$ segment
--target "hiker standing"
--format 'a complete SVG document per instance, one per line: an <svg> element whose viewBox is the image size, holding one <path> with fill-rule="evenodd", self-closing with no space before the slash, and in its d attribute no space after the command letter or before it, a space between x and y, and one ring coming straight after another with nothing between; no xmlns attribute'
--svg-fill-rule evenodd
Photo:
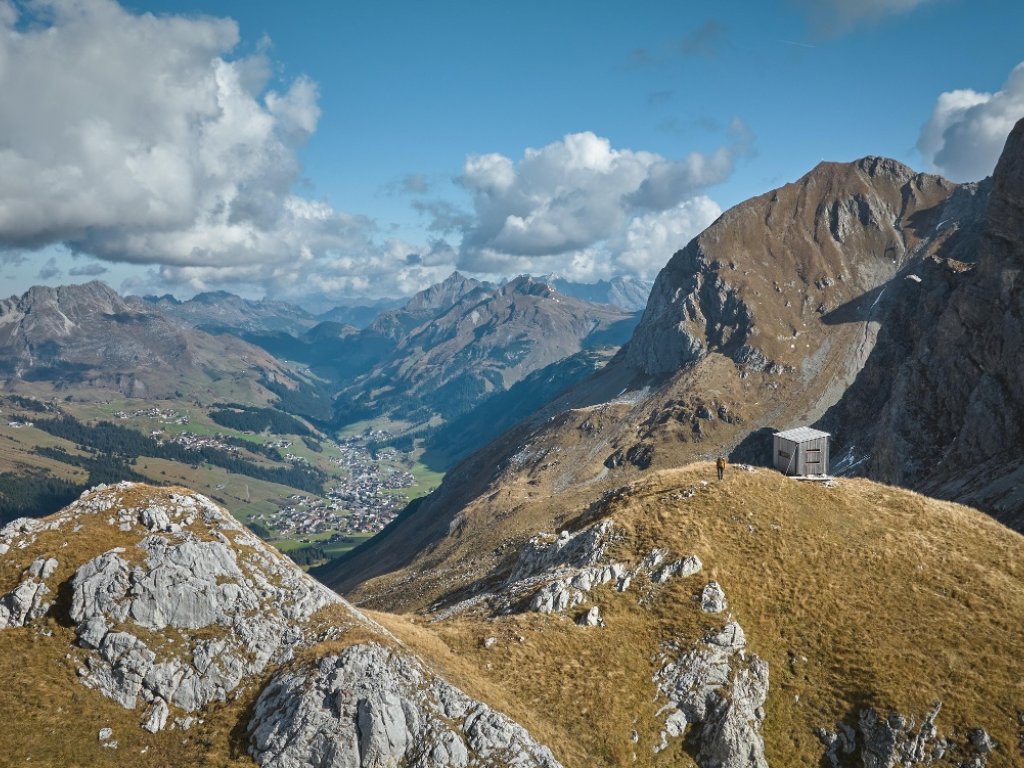
<svg viewBox="0 0 1024 768"><path fill-rule="evenodd" d="M717 476L719 481L723 480L724 476L724 472L726 465L726 460L724 454L720 454L716 462Z"/></svg>

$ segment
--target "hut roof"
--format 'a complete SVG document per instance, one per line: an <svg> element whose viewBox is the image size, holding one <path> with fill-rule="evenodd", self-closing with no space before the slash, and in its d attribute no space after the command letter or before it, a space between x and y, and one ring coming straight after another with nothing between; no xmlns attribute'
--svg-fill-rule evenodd
<svg viewBox="0 0 1024 768"><path fill-rule="evenodd" d="M818 430L808 427L799 427L776 433L774 436L793 442L799 443L814 439L831 437L829 433Z"/></svg>

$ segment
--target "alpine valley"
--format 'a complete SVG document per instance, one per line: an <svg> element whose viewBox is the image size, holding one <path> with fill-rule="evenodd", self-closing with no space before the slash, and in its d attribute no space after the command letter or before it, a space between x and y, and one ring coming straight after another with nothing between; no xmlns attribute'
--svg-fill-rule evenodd
<svg viewBox="0 0 1024 768"><path fill-rule="evenodd" d="M1024 119L1015 126L991 178L960 185L882 157L819 164L799 179L733 207L668 259L651 287L623 279L581 287L551 275L488 283L457 273L400 304L315 309L210 292L191 299L122 297L102 284L32 289L0 304L2 527L0 539L0 723L5 723L2 764L385 768L688 766L699 768L1009 766L1024 764L1024 695L1020 630L1024 613ZM772 433L805 424L832 434L830 479L803 483L772 469ZM723 480L714 479L717 456L729 457Z"/></svg>

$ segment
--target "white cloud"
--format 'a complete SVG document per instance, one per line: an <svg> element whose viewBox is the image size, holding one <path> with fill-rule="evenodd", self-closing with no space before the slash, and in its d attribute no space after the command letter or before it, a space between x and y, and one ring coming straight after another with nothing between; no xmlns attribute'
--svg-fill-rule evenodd
<svg viewBox="0 0 1024 768"><path fill-rule="evenodd" d="M95 277L107 273L109 268L98 262L91 262L91 263L71 268L67 271L70 276L88 276Z"/></svg>
<svg viewBox="0 0 1024 768"><path fill-rule="evenodd" d="M133 265L130 279L137 287L180 292L221 287L246 293L299 297L304 293L390 295L413 291L459 267L488 275L556 272L584 280L628 272L651 273L717 214L717 206L701 194L728 177L750 137L740 122L729 129L729 146L672 160L651 152L613 148L608 139L580 132L514 159L498 154L469 156L458 180L472 202L468 212L440 200L419 197L413 206L429 215L434 234L448 238L420 245L385 237L374 221L302 196L298 150L316 129L320 115L316 83L303 76L285 83L274 81L268 41L260 41L253 55L236 55L240 31L232 19L132 13L112 0L0 0L0 260L31 253L35 268L50 275L100 268L72 266L70 254ZM425 177L408 176L402 185L418 195L429 190ZM53 265L46 262L55 245L63 254Z"/></svg>
<svg viewBox="0 0 1024 768"><path fill-rule="evenodd" d="M993 94L964 89L941 93L930 118L923 127L917 143L918 150L933 169L955 181L970 181L980 179L992 173L1010 131L1018 120L1024 117L1024 61L1013 69L1002 89Z"/></svg>
<svg viewBox="0 0 1024 768"><path fill-rule="evenodd" d="M469 156L458 182L471 194L473 213L455 212L448 206L422 206L421 210L435 213L434 227L437 231L460 234L458 267L471 271L491 273L553 272L580 279L596 279L625 272L648 275L662 266L674 250L682 246L721 212L713 202L699 193L731 176L735 156L747 151L751 135L736 121L735 144L708 154L692 153L676 161L651 152L612 148L610 141L589 132L571 134L540 149L527 149L518 162L499 154Z"/></svg>
<svg viewBox="0 0 1024 768"><path fill-rule="evenodd" d="M63 271L57 266L56 257L50 257L42 266L36 276L39 280L49 281L63 276Z"/></svg>
<svg viewBox="0 0 1024 768"><path fill-rule="evenodd" d="M673 254L714 221L722 213L719 205L706 196L701 195L686 201L671 209L636 217L630 221L624 232L608 245L616 255L616 262L626 271L644 278L653 278Z"/></svg>
<svg viewBox="0 0 1024 768"><path fill-rule="evenodd" d="M300 284L310 275L347 273L350 284L380 281L386 292L406 254L393 255L387 243L377 242L374 222L293 194L301 173L296 151L315 130L320 115L316 84L303 76L279 86L271 81L272 64L263 51L247 57L231 57L240 37L233 20L130 13L112 0L40 0L16 5L0 0L0 251L20 251L64 242L73 251L113 261L158 265L166 280L227 285L238 276L273 290L276 281Z"/></svg>

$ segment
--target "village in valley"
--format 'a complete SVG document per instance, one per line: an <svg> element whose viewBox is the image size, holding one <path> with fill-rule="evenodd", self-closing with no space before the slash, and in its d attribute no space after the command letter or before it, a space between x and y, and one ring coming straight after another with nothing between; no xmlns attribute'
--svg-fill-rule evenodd
<svg viewBox="0 0 1024 768"><path fill-rule="evenodd" d="M380 445L392 436L389 432L377 429L368 429L361 434L332 440L322 439L331 468L323 496L300 492L295 492L273 501L278 509L268 512L258 512L248 517L247 522L258 530L263 529L275 540L293 540L300 544L342 542L346 537L376 534L391 521L411 499L401 490L411 488L416 481L412 473L404 468L408 458L392 447L369 448L371 444ZM191 450L210 448L236 455L242 453L236 441L230 441L225 433L202 434L191 430L192 418L179 410L151 407L137 410L118 410L110 415L121 421L138 420L157 422L147 433L158 441L180 445ZM293 451L293 437L279 435L262 444L263 448L277 451L282 460L294 464L311 464L308 458Z"/></svg>
<svg viewBox="0 0 1024 768"><path fill-rule="evenodd" d="M340 456L330 458L330 462L343 471L329 481L325 498L296 493L285 500L277 511L268 515L254 515L250 521L264 526L277 537L298 538L334 532L342 536L357 534L375 534L387 525L408 502L409 498L398 491L413 485L416 481L411 473L392 464L400 458L398 452L390 448L379 450L375 459L362 437L349 437L334 444Z"/></svg>

